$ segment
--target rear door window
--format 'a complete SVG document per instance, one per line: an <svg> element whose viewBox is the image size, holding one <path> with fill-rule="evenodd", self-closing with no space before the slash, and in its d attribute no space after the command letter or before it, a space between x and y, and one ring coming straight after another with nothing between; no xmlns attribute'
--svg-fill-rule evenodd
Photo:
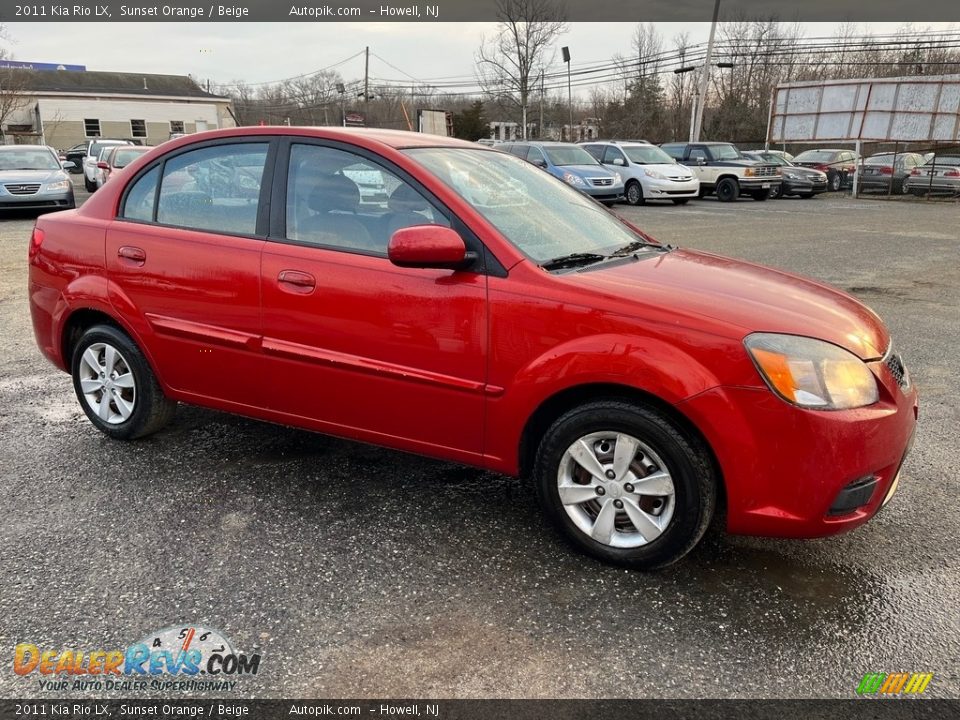
<svg viewBox="0 0 960 720"><path fill-rule="evenodd" d="M172 158L165 163L158 201L156 219L159 223L187 228L243 235L255 235L262 178L268 150L268 143L243 143L211 146L187 152Z"/></svg>

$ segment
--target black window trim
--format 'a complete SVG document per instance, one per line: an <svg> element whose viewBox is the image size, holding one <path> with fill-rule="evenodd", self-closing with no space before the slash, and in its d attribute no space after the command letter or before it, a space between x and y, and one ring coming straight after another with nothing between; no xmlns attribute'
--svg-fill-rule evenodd
<svg viewBox="0 0 960 720"><path fill-rule="evenodd" d="M169 153L139 170L124 187L113 220L138 224L225 236L266 241L269 226L271 190L273 184L278 145L283 136L267 135L251 136L225 137L190 144ZM262 176L255 231L251 234L221 231L214 229L196 228L157 221L159 195L167 161L193 151L224 145L249 144L263 144L267 144L267 153ZM158 180L155 188L151 221L124 217L123 214L129 193L139 180L155 168L159 168Z"/></svg>
<svg viewBox="0 0 960 720"><path fill-rule="evenodd" d="M471 266L461 271L507 278L507 271L479 238L466 224L426 187L406 171L383 156L365 148L342 141L303 135L286 135L279 138L273 171L272 196L269 229L264 238L269 242L379 258L389 261L385 253L312 242L294 240L286 237L286 200L290 153L293 145L311 145L343 151L359 157L381 167L409 185L426 199L437 213L446 218L452 228L463 238L468 251L474 252L477 258Z"/></svg>

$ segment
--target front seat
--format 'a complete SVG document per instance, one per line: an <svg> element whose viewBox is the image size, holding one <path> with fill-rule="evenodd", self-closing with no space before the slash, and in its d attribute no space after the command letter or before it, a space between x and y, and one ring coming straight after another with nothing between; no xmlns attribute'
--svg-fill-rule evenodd
<svg viewBox="0 0 960 720"><path fill-rule="evenodd" d="M360 193L356 184L344 175L329 175L319 179L308 197L308 206L313 214L300 220L297 235L298 240L327 245L385 252L387 248L377 246L364 225L356 217L360 204Z"/></svg>
<svg viewBox="0 0 960 720"><path fill-rule="evenodd" d="M429 203L418 193L408 185L400 184L391 194L388 200L388 208L389 212L385 217L385 229L387 238L392 237L393 233L400 229L417 225L435 224L429 216L421 213L432 211Z"/></svg>

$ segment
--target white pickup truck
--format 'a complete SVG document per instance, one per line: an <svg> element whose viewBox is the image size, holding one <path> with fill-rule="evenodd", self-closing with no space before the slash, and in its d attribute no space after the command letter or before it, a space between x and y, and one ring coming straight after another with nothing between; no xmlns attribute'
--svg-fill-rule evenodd
<svg viewBox="0 0 960 720"><path fill-rule="evenodd" d="M749 159L742 154L738 148L730 143L718 142L703 142L699 143L666 143L659 146L678 162L690 168L700 180L700 195L715 194L721 202L734 202L742 193L747 195L761 202L769 197L772 189L780 185L782 181L781 169L778 165Z"/></svg>

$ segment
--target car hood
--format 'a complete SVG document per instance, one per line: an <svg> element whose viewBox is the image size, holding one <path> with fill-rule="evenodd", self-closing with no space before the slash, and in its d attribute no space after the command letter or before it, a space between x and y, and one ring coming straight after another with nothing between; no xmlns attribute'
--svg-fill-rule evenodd
<svg viewBox="0 0 960 720"><path fill-rule="evenodd" d="M680 164L670 164L664 163L662 164L637 164L636 167L645 170L652 170L663 174L669 177L687 177L693 180L693 173L688 167Z"/></svg>
<svg viewBox="0 0 960 720"><path fill-rule="evenodd" d="M613 172L606 169L600 166L590 165L565 165L563 166L555 166L560 172L567 171L585 178L608 178L613 177Z"/></svg>
<svg viewBox="0 0 960 720"><path fill-rule="evenodd" d="M64 171L56 169L50 170L8 170L0 171L0 184L23 183L48 183L68 179Z"/></svg>
<svg viewBox="0 0 960 720"><path fill-rule="evenodd" d="M843 347L865 360L882 357L889 343L889 335L881 320L874 312L854 298L839 290L812 280L758 265L698 251L674 250L651 259L628 263L595 266L588 271L564 276L590 289L645 305L653 305L710 318L737 326L745 335L751 332L770 332L800 335L822 339Z"/></svg>

